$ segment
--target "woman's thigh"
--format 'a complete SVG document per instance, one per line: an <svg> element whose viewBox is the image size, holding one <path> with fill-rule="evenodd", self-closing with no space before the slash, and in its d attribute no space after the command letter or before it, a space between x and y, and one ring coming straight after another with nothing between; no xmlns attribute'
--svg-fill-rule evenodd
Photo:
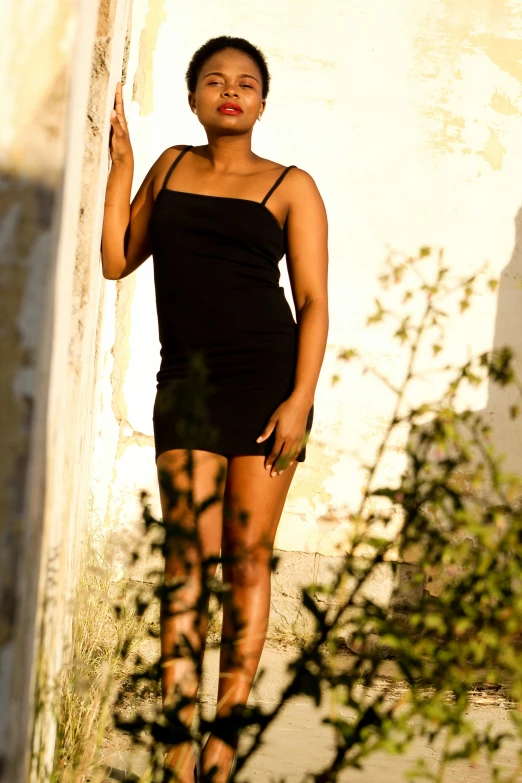
<svg viewBox="0 0 522 783"><path fill-rule="evenodd" d="M278 525L290 485L297 467L297 462L285 469L281 475L270 476L270 472L264 466L265 456L236 456L229 459L224 498L223 523L223 553L232 553L241 557L249 555L258 561L271 556Z"/></svg>
<svg viewBox="0 0 522 783"><path fill-rule="evenodd" d="M160 497L164 524L173 523L187 527L189 531L194 528L196 517L194 509L199 505L208 501L197 517L197 527L200 540L202 558L218 556L221 544L223 511L223 499L227 469L227 458L211 452L195 450L191 452L192 464L188 464L189 454L185 449L176 449L162 452L156 460L160 490ZM191 502L188 493L193 493Z"/></svg>

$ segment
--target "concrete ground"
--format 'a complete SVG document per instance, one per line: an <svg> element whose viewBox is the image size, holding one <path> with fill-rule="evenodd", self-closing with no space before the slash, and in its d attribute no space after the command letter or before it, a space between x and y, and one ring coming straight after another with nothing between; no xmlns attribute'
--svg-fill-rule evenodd
<svg viewBox="0 0 522 783"><path fill-rule="evenodd" d="M331 729L320 722L328 714L330 704L327 696L318 710L307 697L299 697L286 704L277 719L267 732L265 744L249 761L237 778L240 783L259 781L263 783L303 783L313 780L311 773L321 770L331 757L333 745L333 734ZM424 739L417 739L405 756L394 756L379 752L369 759L362 771L346 769L338 779L343 783L396 783L407 780L406 773L417 759L422 759L434 769L440 749L429 745ZM286 668L297 653L294 649L278 649L273 646L265 646L259 669L266 669L261 693L253 694L253 699L267 709L275 703L287 679ZM491 698L484 694L476 697L469 713L470 717L480 728L492 723L496 733L507 732L511 729L510 711L498 696ZM107 782L114 780L136 780L144 770L145 760L120 749L113 742L111 751L107 748L104 763L111 768ZM210 649L206 655L201 701L203 714L210 718L215 710L218 663L218 652ZM444 783L484 783L493 779L484 758L473 767L468 761L455 763L444 777ZM498 760L506 769L501 779L513 781L522 777L522 768L518 770L517 746L512 742L499 751Z"/></svg>

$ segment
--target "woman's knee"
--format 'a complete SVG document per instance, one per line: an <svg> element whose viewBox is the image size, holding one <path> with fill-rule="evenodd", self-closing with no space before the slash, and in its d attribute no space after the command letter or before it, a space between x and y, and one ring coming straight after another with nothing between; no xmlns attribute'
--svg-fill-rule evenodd
<svg viewBox="0 0 522 783"><path fill-rule="evenodd" d="M270 579L270 554L263 549L259 547L255 549L243 552L237 551L231 555L227 570L232 586L245 587L252 587Z"/></svg>

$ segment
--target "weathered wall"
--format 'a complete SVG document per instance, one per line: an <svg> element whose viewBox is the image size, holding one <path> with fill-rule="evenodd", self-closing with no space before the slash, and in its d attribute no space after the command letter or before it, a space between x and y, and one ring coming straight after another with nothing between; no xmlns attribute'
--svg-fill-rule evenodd
<svg viewBox="0 0 522 783"><path fill-rule="evenodd" d="M306 168L317 181L329 212L331 325L327 355L316 398L316 415L306 463L299 467L275 541L279 549L333 555L349 533L343 509L357 504L363 481L358 459L369 459L387 423L391 403L379 383L353 366L339 367L336 362L338 347L356 345L381 369L397 373L403 361L398 345L383 330L366 328L388 246L413 254L423 245L444 246L447 262L457 272L468 273L489 259L493 273L502 274L498 311L495 296L483 297L471 312L451 318L444 361L465 360L468 347L481 352L501 339L519 346L522 333L512 315L517 300L518 252L514 244L513 222L519 210L521 99L521 2L484 2L480 0L399 0L395 3L340 2L323 6L309 2L263 0L238 6L224 0L189 4L171 0L151 0L142 37L147 64L140 53L133 82L126 85L127 108L136 157L135 190L149 165L166 146L181 143L205 143L204 132L187 105L183 73L194 50L209 37L223 33L244 35L265 50L273 76L267 109L254 134L254 148L260 155ZM159 513L154 461L151 417L159 359L151 259L132 278L118 284L117 327L110 407L106 405L95 457L95 507L104 528L125 526L140 513L135 490L150 488L155 512ZM500 444L509 452L512 466L522 467L521 434L511 423L509 434L501 411L504 403L485 390L468 401L476 408L488 407L500 428ZM120 431L114 460L107 466L103 433L115 420ZM388 456L381 475L392 478L403 465L399 449ZM329 379L338 371L342 380L333 387Z"/></svg>
<svg viewBox="0 0 522 783"><path fill-rule="evenodd" d="M89 516L97 343L102 328L102 278L99 257L99 239L107 170L108 119L115 82L121 76L129 8L127 0L24 2L3 2L0 14L0 83L3 99L3 118L0 134L0 190L1 349L0 382L2 438L0 442L0 583L3 611L0 639L0 779L13 783L48 779L53 753L54 721L61 666L68 651L79 542Z"/></svg>
<svg viewBox="0 0 522 783"><path fill-rule="evenodd" d="M105 539L108 532L115 530L119 549L124 548L128 540L129 525L140 517L139 489L154 485L156 478L154 461L143 447L150 446L151 438L146 425L142 433L138 427L131 427L128 416L128 370L132 348L130 341L132 318L136 291L139 281L136 274L117 282L106 281L104 288L104 306L98 351L98 373L95 414L96 425L91 482L92 523L100 538ZM152 112L153 57L159 28L166 17L162 0L134 0L129 25L131 31L125 72L124 97L126 114L133 144L135 163L134 189L136 189L150 164L148 145L149 122L153 119ZM145 420L153 414L146 401L142 403ZM139 374L134 380L138 394L142 386L142 379ZM129 453L136 456L131 461L133 468L125 471ZM143 335L146 341L151 336L146 325ZM118 479L121 472L126 473L126 480L122 482ZM141 459L141 454L148 454L145 461Z"/></svg>
<svg viewBox="0 0 522 783"><path fill-rule="evenodd" d="M39 639L42 582L47 581L49 602L61 603L53 587L62 575L62 555L47 548L50 528L65 510L57 508L48 480L51 471L62 467L63 455L58 452L55 434L61 423L49 416L60 414L53 367L56 339L57 294L63 291L64 275L59 266L74 249L78 207L78 188L70 185L80 180L82 140L88 84L91 39L96 17L96 3L73 4L56 0L49 3L13 2L2 3L0 84L3 105L0 144L1 205L0 210L0 266L2 276L0 318L1 361L0 518L0 587L3 612L0 639L0 780L26 781L36 673L34 651Z"/></svg>

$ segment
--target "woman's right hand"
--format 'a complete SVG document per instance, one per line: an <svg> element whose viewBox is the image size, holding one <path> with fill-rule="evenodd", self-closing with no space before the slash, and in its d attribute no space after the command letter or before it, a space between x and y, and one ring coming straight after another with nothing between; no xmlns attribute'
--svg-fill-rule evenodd
<svg viewBox="0 0 522 783"><path fill-rule="evenodd" d="M133 160L133 154L124 111L122 89L122 82L120 81L116 84L115 103L115 107L111 112L110 119L112 130L109 143L111 159L113 163L119 162L124 163L131 163Z"/></svg>

